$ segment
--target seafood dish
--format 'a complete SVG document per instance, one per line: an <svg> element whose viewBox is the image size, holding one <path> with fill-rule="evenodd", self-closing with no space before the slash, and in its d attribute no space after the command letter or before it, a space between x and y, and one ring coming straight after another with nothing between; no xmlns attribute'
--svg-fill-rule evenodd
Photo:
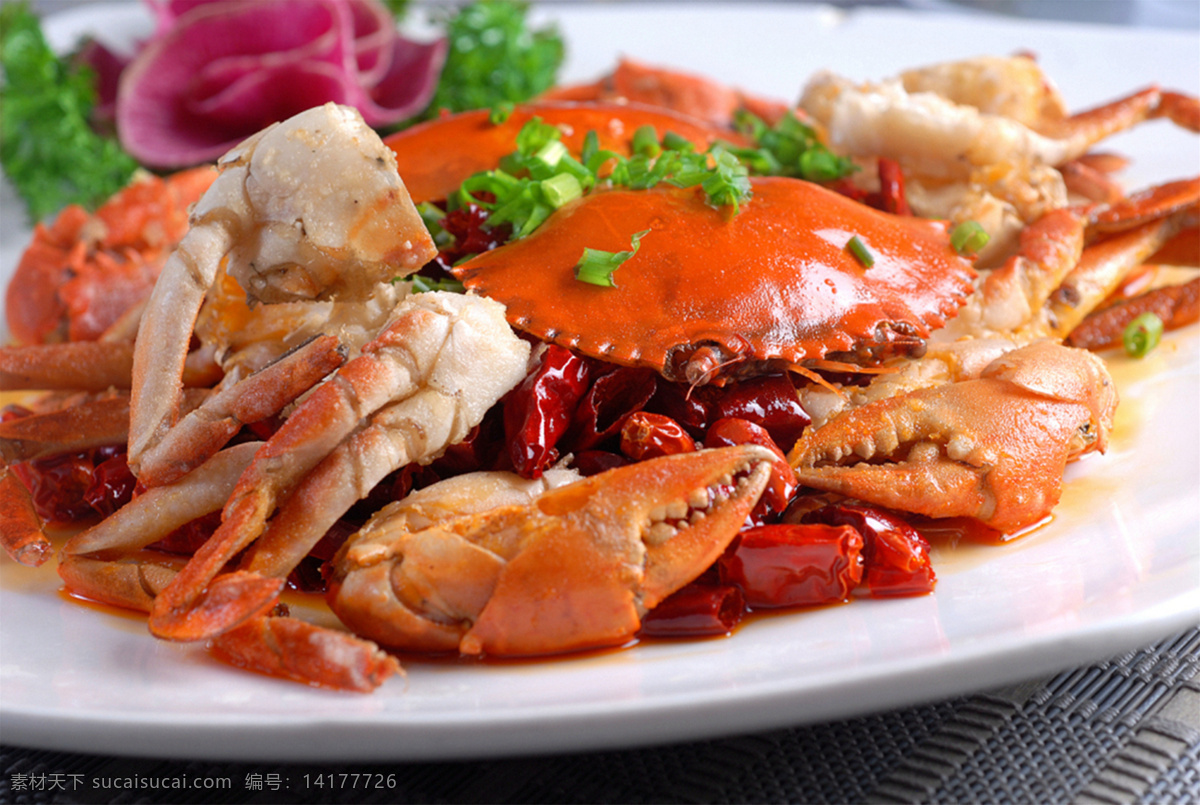
<svg viewBox="0 0 1200 805"><path fill-rule="evenodd" d="M92 213L72 206L36 229L6 293L6 320L15 343L0 347L0 389L25 395L0 421L0 523L9 560L32 567L53 561L70 595L142 613L156 638L200 645L233 665L337 690L371 691L423 656L548 658L648 640L731 634L744 613L822 607L864 597L927 596L937 585L930 540L1015 540L1053 515L1070 462L1107 451L1120 398L1104 350L1145 354L1163 331L1192 326L1198 318L1200 177L1127 190L1114 177L1124 158L1097 150L1110 136L1151 121L1200 133L1200 100L1162 87L1135 88L1092 110L1072 110L1034 59L1020 54L941 63L862 83L820 71L789 103L666 67L624 59L599 81L562 86L517 106L450 113L381 138L353 107L324 103L260 130L210 165L137 180ZM288 610L295 595L321 596L339 625L310 622ZM72 529L58 546L50 531Z"/></svg>

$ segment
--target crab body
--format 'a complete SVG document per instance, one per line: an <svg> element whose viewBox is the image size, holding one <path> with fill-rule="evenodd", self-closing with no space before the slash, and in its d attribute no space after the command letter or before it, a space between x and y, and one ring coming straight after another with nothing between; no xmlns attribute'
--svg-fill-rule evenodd
<svg viewBox="0 0 1200 805"><path fill-rule="evenodd" d="M808 182L783 178L753 179L753 198L735 215L709 206L699 190L660 187L647 191L597 191L561 209L532 235L461 264L454 271L469 289L503 302L512 325L540 338L616 363L654 368L671 380L702 384L719 378L810 365L825 358L869 364L892 355L919 353L929 332L953 315L971 290L974 272L969 261L951 249L946 224L880 213ZM612 288L577 281L574 272L585 248L616 252L630 249L631 235L646 230L636 254L614 271ZM869 268L846 247L857 236L875 259Z"/></svg>

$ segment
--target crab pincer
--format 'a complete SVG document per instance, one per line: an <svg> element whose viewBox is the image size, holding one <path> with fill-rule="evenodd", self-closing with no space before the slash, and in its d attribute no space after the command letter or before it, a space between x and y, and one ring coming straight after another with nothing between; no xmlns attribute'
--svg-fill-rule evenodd
<svg viewBox="0 0 1200 805"><path fill-rule="evenodd" d="M926 388L879 400L842 414L824 426L804 433L788 456L801 484L851 497L874 504L936 518L971 516L1002 532L1011 533L1040 522L1060 499L1065 463L1089 451L1104 451L1118 400L1115 387L1101 359L1085 351L1042 340L998 357L975 379Z"/></svg>
<svg viewBox="0 0 1200 805"><path fill-rule="evenodd" d="M328 601L341 620L355 632L389 646L424 651L444 651L501 656L550 654L625 643L635 635L646 612L709 568L735 536L769 480L774 454L754 444L664 456L615 469L546 492L529 504L504 506L484 513L447 518L411 531L405 519L378 518L345 545L336 558Z"/></svg>

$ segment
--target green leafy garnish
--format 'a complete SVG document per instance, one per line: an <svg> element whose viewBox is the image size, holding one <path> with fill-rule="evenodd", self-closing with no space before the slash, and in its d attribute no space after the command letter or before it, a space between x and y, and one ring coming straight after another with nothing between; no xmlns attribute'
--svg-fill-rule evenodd
<svg viewBox="0 0 1200 805"><path fill-rule="evenodd" d="M739 129L752 137L757 144L755 148L730 147L731 151L756 174L767 176L784 176L803 179L814 182L830 182L848 175L858 169L851 159L833 154L820 142L814 130L789 112L775 126L768 126L763 120L743 109L735 113L735 122Z"/></svg>
<svg viewBox="0 0 1200 805"><path fill-rule="evenodd" d="M407 16L410 0L382 0L382 3L397 21L401 21Z"/></svg>
<svg viewBox="0 0 1200 805"><path fill-rule="evenodd" d="M525 123L516 136L516 150L501 159L499 168L469 176L448 202L456 209L473 203L488 210L487 228L509 223L517 240L530 234L556 210L598 185L644 190L663 183L681 187L702 187L710 204L716 207L731 207L735 214L751 195L747 168L721 143L704 152L697 152L690 142L668 132L660 143L652 129L640 129L636 135L635 152L630 158L599 148L598 136L592 131L587 132L579 160L569 153L558 128L536 117ZM600 172L607 167L609 171L602 177Z"/></svg>
<svg viewBox="0 0 1200 805"><path fill-rule="evenodd" d="M465 287L461 281L451 278L432 279L419 274L411 276L412 293L420 293L436 291L444 291L458 293L465 293Z"/></svg>
<svg viewBox="0 0 1200 805"><path fill-rule="evenodd" d="M641 238L651 230L644 230L631 235L631 250L615 252L586 248L575 270L576 280L604 287L616 287L613 277L614 270L638 253Z"/></svg>
<svg viewBox="0 0 1200 805"><path fill-rule="evenodd" d="M957 225L951 234L950 241L951 245L960 255L976 255L989 243L990 237L979 222L969 220Z"/></svg>
<svg viewBox="0 0 1200 805"><path fill-rule="evenodd" d="M478 0L444 21L449 47L445 65L429 109L432 115L445 108L453 112L482 108L494 108L505 102L516 103L532 98L554 85L565 54L563 41L553 26L535 30L530 29L526 17L529 5L509 0Z"/></svg>
<svg viewBox="0 0 1200 805"><path fill-rule="evenodd" d="M855 235L847 242L847 248L856 259L867 269L871 268L874 264L875 260L873 255L859 237Z"/></svg>
<svg viewBox="0 0 1200 805"><path fill-rule="evenodd" d="M1163 319L1151 312L1146 312L1137 316L1128 324L1123 332L1122 338L1125 351L1130 357L1139 358L1143 357L1155 348L1160 341L1164 328Z"/></svg>
<svg viewBox="0 0 1200 805"><path fill-rule="evenodd" d="M5 3L0 9L0 61L6 81L0 92L0 165L25 203L30 219L37 221L74 202L92 209L128 183L138 163L121 149L116 141L97 134L88 123L96 99L92 71L58 58L47 44L37 19L25 3Z"/></svg>

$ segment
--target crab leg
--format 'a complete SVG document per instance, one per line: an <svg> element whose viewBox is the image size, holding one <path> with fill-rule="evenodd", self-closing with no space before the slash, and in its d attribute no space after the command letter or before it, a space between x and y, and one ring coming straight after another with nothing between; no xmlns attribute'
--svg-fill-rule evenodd
<svg viewBox="0 0 1200 805"><path fill-rule="evenodd" d="M134 347L132 341L75 341L60 343L0 347L0 390L64 390L103 391L111 388L126 389L131 388ZM184 387L207 387L221 379L221 369L214 363L211 348L203 347L186 354L181 382Z"/></svg>
<svg viewBox="0 0 1200 805"><path fill-rule="evenodd" d="M290 492L289 504L301 507L277 526L272 539L295 543L290 555L302 557L336 519L384 475L412 461L432 460L451 444L462 439L500 397L523 378L530 348L507 327L500 304L484 298L431 292L406 298L393 322L353 360L310 396L258 453L225 506L221 528L196 554L156 606L151 618L151 631L169 639L192 640L209 637L270 608L283 580L244 572L229 574L204 592L228 561L259 537L278 502ZM384 409L342 448L337 447L365 419ZM238 587L236 595L223 592L230 584Z"/></svg>
<svg viewBox="0 0 1200 805"><path fill-rule="evenodd" d="M1060 339L1065 337L1118 286L1128 272L1141 265L1167 242L1182 230L1196 224L1197 211L1194 205L1159 220L1148 222L1130 231L1115 235L1089 247L1085 250L1078 264L1068 275L1047 301L1044 310L1045 332Z"/></svg>
<svg viewBox="0 0 1200 805"><path fill-rule="evenodd" d="M1151 312L1159 317L1167 330L1175 329L1200 320L1200 278L1196 278L1184 284L1157 288L1141 295L1115 304L1091 314L1069 333L1067 341L1071 346L1094 350L1113 348L1121 345L1123 333L1131 321L1142 313Z"/></svg>
<svg viewBox="0 0 1200 805"><path fill-rule="evenodd" d="M13 346L0 348L0 390L34 389L39 390L78 390L101 391L108 388L129 388L132 369L133 343L114 343L94 341L77 341L58 344Z"/></svg>
<svg viewBox="0 0 1200 805"><path fill-rule="evenodd" d="M125 442L128 431L129 399L121 395L83 402L60 410L17 418L0 424L0 458L12 463Z"/></svg>
<svg viewBox="0 0 1200 805"><path fill-rule="evenodd" d="M174 566L132 558L108 560L82 555L67 554L60 559L57 569L68 590L74 595L121 608L149 613L155 597L174 577L177 571Z"/></svg>
<svg viewBox="0 0 1200 805"><path fill-rule="evenodd" d="M620 644L634 636L646 612L708 568L734 537L768 482L774 455L764 448L750 445L672 455L615 469L544 493L533 502L440 521L411 532L405 519L379 518L349 541L336 558L328 599L335 612L354 631L388 645L420 650L458 650L465 654L534 655Z"/></svg>
<svg viewBox="0 0 1200 805"><path fill-rule="evenodd" d="M52 553L52 547L42 530L42 525L26 487L7 465L0 463L0 543L11 558L21 564L36 568L44 563Z"/></svg>
<svg viewBox="0 0 1200 805"><path fill-rule="evenodd" d="M1147 120L1166 118L1183 128L1193 131L1200 131L1200 102L1195 98L1175 92L1165 92L1156 87L1151 87L1095 108L1077 113L1050 128L1049 135L1061 141L1068 155L1050 164L1058 164L1080 157L1093 145L1119 132L1127 130Z"/></svg>
<svg viewBox="0 0 1200 805"><path fill-rule="evenodd" d="M346 351L332 335L313 339L261 370L219 391L185 417L156 445L144 453L139 480L148 487L169 483L209 458L235 435L245 423L256 422L276 414L340 365L345 359Z"/></svg>
<svg viewBox="0 0 1200 805"><path fill-rule="evenodd" d="M63 548L66 555L100 554L107 552L128 552L142 548L158 540L192 520L220 509L226 500L241 474L250 463L261 442L247 442L223 450L172 484L152 488L137 496L119 510L90 528L72 537Z"/></svg>
<svg viewBox="0 0 1200 805"><path fill-rule="evenodd" d="M413 272L436 254L436 249L395 169L395 158L354 109L326 104L264 129L224 156L217 164L221 174L191 211L189 231L165 264L140 325L134 358L129 449L130 467L139 474L144 454L161 441L179 417L180 376L197 315L224 257L230 257L227 270L252 299L268 303L343 296L364 297L379 283Z"/></svg>
<svg viewBox="0 0 1200 805"><path fill-rule="evenodd" d="M370 692L393 674L402 673L400 663L372 642L332 629L320 627L292 617L272 616L256 618L213 639L210 650L215 656L230 664L267 674L339 690Z"/></svg>
<svg viewBox="0 0 1200 805"><path fill-rule="evenodd" d="M337 630L320 627L291 617L270 616L257 618L215 639L210 647L211 653L223 662L264 673L340 690L367 692L377 687L390 676L401 671L399 662L372 643ZM65 556L58 566L59 574L73 593L110 605L149 613L157 596L175 577L177 570L172 566L137 560L106 561L83 556Z"/></svg>

